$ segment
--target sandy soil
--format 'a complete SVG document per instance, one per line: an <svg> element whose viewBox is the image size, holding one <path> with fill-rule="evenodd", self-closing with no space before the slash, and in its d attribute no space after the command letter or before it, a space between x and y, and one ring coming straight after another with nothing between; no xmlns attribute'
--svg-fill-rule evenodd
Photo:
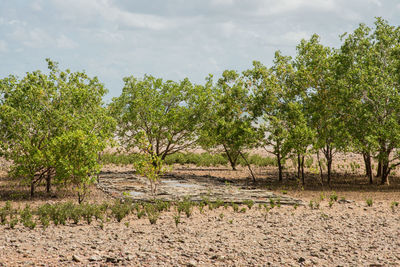
<svg viewBox="0 0 400 267"><path fill-rule="evenodd" d="M190 218L182 217L180 224L176 227L173 219L174 211L164 213L155 225L151 225L146 218L138 219L132 215L121 223L111 222L105 224L103 231L96 222L91 225L86 224L61 226L51 226L45 230L38 228L31 231L19 224L15 229L8 229L4 226L0 226L0 266L192 266L400 266L400 207L392 211L389 203L384 201L378 202L368 208L364 202L355 202L343 204L336 203L330 209L326 200L320 203L319 209L312 209L306 206L296 208L287 206L272 209L268 213L263 209L252 208L245 213L235 213L230 209L205 210L202 215L196 210Z"/></svg>
<svg viewBox="0 0 400 267"><path fill-rule="evenodd" d="M276 207L268 212L255 206L244 213L235 213L232 208L212 210L205 209L201 214L196 208L190 219L183 215L177 228L174 221L175 210L162 214L156 225L151 225L146 218L139 219L133 214L119 223L111 221L104 224L104 229L100 227L99 223L58 226L51 225L44 231L40 225L32 231L18 224L15 229L10 229L6 226L0 226L0 266L214 266L400 266L400 207L390 208L393 201L400 201L399 178L394 176L392 186L367 185L363 176L336 174L332 187L322 187L315 182L316 178L308 174L305 188L299 186L292 173L287 173L284 184L276 183L276 170L269 168L261 168L256 170L258 182L253 186L267 188L277 193L285 194L302 199L306 204L297 208L290 206ZM56 198L39 193L34 201L24 198L20 188L9 188L10 181L4 178L0 180L0 207L4 205L6 199L14 199L14 204L23 207L27 202L34 206L47 202L77 200L71 191L61 191ZM218 177L224 177L234 183L249 183L249 176L245 167L234 173L225 167L206 169L193 166L175 166L173 173L180 175L208 175ZM92 188L91 202L100 202L111 197L94 188ZM347 201L335 202L331 208L328 204L330 195L333 191ZM113 167L107 166L106 170L122 171L131 167ZM318 208L311 209L307 204L311 201L320 203ZM368 208L365 199L373 198L373 206Z"/></svg>

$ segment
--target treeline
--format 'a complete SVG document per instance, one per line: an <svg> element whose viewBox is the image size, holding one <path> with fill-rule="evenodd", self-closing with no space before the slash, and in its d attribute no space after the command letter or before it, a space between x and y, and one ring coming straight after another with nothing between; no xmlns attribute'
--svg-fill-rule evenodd
<svg viewBox="0 0 400 267"><path fill-rule="evenodd" d="M85 73L65 71L60 71L55 63L49 61L50 75L45 75L39 71L27 74L22 80L11 76L0 81L0 134L1 154L14 163L10 173L16 177L24 177L34 192L34 186L43 179L61 185L69 183L75 184L79 192L83 192L99 169L98 155L107 146L115 141L128 150L138 147L153 158L155 166L169 155L194 147L202 147L208 150L222 150L234 170L239 160L250 166L245 150L263 147L275 156L281 181L285 159L295 156L298 162L298 176L304 184L304 165L306 155L315 154L318 159L321 183L331 183L333 155L338 152L355 152L363 155L368 182L373 183L373 158L378 161L377 174L382 184L387 184L390 172L400 164L398 149L400 145L400 28L390 25L381 18L377 18L372 29L361 23L353 33L342 35L342 46L336 49L322 45L317 34L299 43L295 57L284 56L278 51L270 68L256 61L251 69L241 72L227 69L217 81L210 75L203 85L192 84L188 79L179 82L167 81L146 75L141 79L126 76L122 93L106 107L102 101L106 91L96 78L89 78Z"/></svg>

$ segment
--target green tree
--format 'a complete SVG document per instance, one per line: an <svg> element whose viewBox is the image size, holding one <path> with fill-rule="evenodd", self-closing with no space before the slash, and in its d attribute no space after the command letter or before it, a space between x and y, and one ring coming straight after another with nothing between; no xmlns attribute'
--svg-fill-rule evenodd
<svg viewBox="0 0 400 267"><path fill-rule="evenodd" d="M338 89L336 69L337 61L336 52L330 48L320 44L318 35L314 35L307 41L303 39L297 48L297 55L294 61L296 71L298 88L303 99L308 118L310 122L309 127L316 130L316 138L314 144L315 149L319 152L321 150L326 160L327 174L327 181L330 185L332 168L333 157L336 152L346 148L348 139L345 126L338 111Z"/></svg>
<svg viewBox="0 0 400 267"><path fill-rule="evenodd" d="M3 79L1 83L1 96L0 131L3 138L1 145L2 154L8 159L13 161L11 172L12 177L21 177L31 186L31 196L34 195L36 185L46 178L47 183L47 191L50 191L50 185L53 176L57 183L67 184L71 183L78 187L88 183L88 177L100 169L97 160L97 154L104 149L112 136L115 124L113 120L102 105L102 98L106 92L102 84L95 78L89 78L84 72L59 71L57 63L47 60L50 74L46 75L39 71L29 73L20 80L13 76Z"/></svg>
<svg viewBox="0 0 400 267"><path fill-rule="evenodd" d="M340 61L342 107L356 152L363 153L366 169L366 173L371 184L372 182L371 156L377 158L379 162L377 176L381 176L381 184L389 184L388 176L393 168L399 165L400 156L396 149L400 146L400 76L399 69L400 59L399 55L400 39L400 27L391 26L381 18L376 18L374 31L362 23L352 34L344 35L344 42L341 48Z"/></svg>
<svg viewBox="0 0 400 267"><path fill-rule="evenodd" d="M146 75L140 80L133 77L124 78L125 85L121 96L114 98L110 105L110 109L118 124L117 129L117 134L121 145L128 150L139 147L142 141L143 133L149 145L148 154L157 156L163 161L166 156L174 153L194 146L198 138L196 134L203 124L205 116L208 110L208 101L209 90L207 86L193 85L187 78L179 83L169 80L165 82L161 79Z"/></svg>
<svg viewBox="0 0 400 267"><path fill-rule="evenodd" d="M243 150L251 148L256 144L257 136L257 132L255 128L252 124L252 120L248 111L249 97L249 93L244 83L243 77L239 75L236 71L230 70L225 70L214 88L213 92L211 96L212 101L204 127L200 130L200 142L204 148L222 148L228 159L233 170L235 171L239 157L243 158L248 166L254 181L255 179ZM210 78L209 83L212 83Z"/></svg>

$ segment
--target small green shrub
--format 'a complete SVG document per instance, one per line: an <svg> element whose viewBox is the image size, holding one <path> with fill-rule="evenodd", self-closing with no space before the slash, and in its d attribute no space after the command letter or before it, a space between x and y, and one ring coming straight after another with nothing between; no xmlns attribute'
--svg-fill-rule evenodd
<svg viewBox="0 0 400 267"><path fill-rule="evenodd" d="M147 217L149 220L150 224L156 224L157 221L159 217L160 213L157 208L157 206L151 203L146 203L144 206L144 210L146 213Z"/></svg>
<svg viewBox="0 0 400 267"><path fill-rule="evenodd" d="M368 207L371 207L373 204L373 200L371 198L367 198L369 199L366 199L366 203Z"/></svg>
<svg viewBox="0 0 400 267"><path fill-rule="evenodd" d="M36 222L34 222L33 217L32 211L29 204L28 203L22 211L20 211L20 221L24 226L28 228L33 229L36 227Z"/></svg>
<svg viewBox="0 0 400 267"><path fill-rule="evenodd" d="M244 204L250 209L253 207L254 203L254 201L252 200L244 200L243 203Z"/></svg>
<svg viewBox="0 0 400 267"><path fill-rule="evenodd" d="M333 201L337 202L336 201L338 200L338 196L337 196L336 192L332 192L330 196L330 200Z"/></svg>
<svg viewBox="0 0 400 267"><path fill-rule="evenodd" d="M123 202L120 200L116 200L112 206L110 207L112 216L118 221L116 222L121 222L123 218L124 218L131 212L132 208L132 204L128 202Z"/></svg>

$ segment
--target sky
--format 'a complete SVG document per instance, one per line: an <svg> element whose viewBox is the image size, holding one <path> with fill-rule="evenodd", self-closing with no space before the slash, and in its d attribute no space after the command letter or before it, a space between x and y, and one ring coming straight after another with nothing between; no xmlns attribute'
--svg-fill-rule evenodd
<svg viewBox="0 0 400 267"><path fill-rule="evenodd" d="M150 0L146 1L136 0L0 0L0 79L12 74L22 77L28 72L36 70L46 71L46 57L59 62L60 68L75 71L85 70L90 76L97 76L109 91L105 99L107 103L112 97L119 96L123 87L123 77L130 76L141 77L145 74L178 81L187 77L193 82L202 84L211 72L217 79L226 68L241 71L250 68L253 60L257 60L268 66L272 64L275 51L280 50L283 54L294 56L296 52L296 46L302 38L307 39L314 33L319 35L323 44L334 47L340 47L340 35L346 32L351 32L362 22L372 27L376 16L381 16L392 25L400 26L400 0L394 0Z"/></svg>

